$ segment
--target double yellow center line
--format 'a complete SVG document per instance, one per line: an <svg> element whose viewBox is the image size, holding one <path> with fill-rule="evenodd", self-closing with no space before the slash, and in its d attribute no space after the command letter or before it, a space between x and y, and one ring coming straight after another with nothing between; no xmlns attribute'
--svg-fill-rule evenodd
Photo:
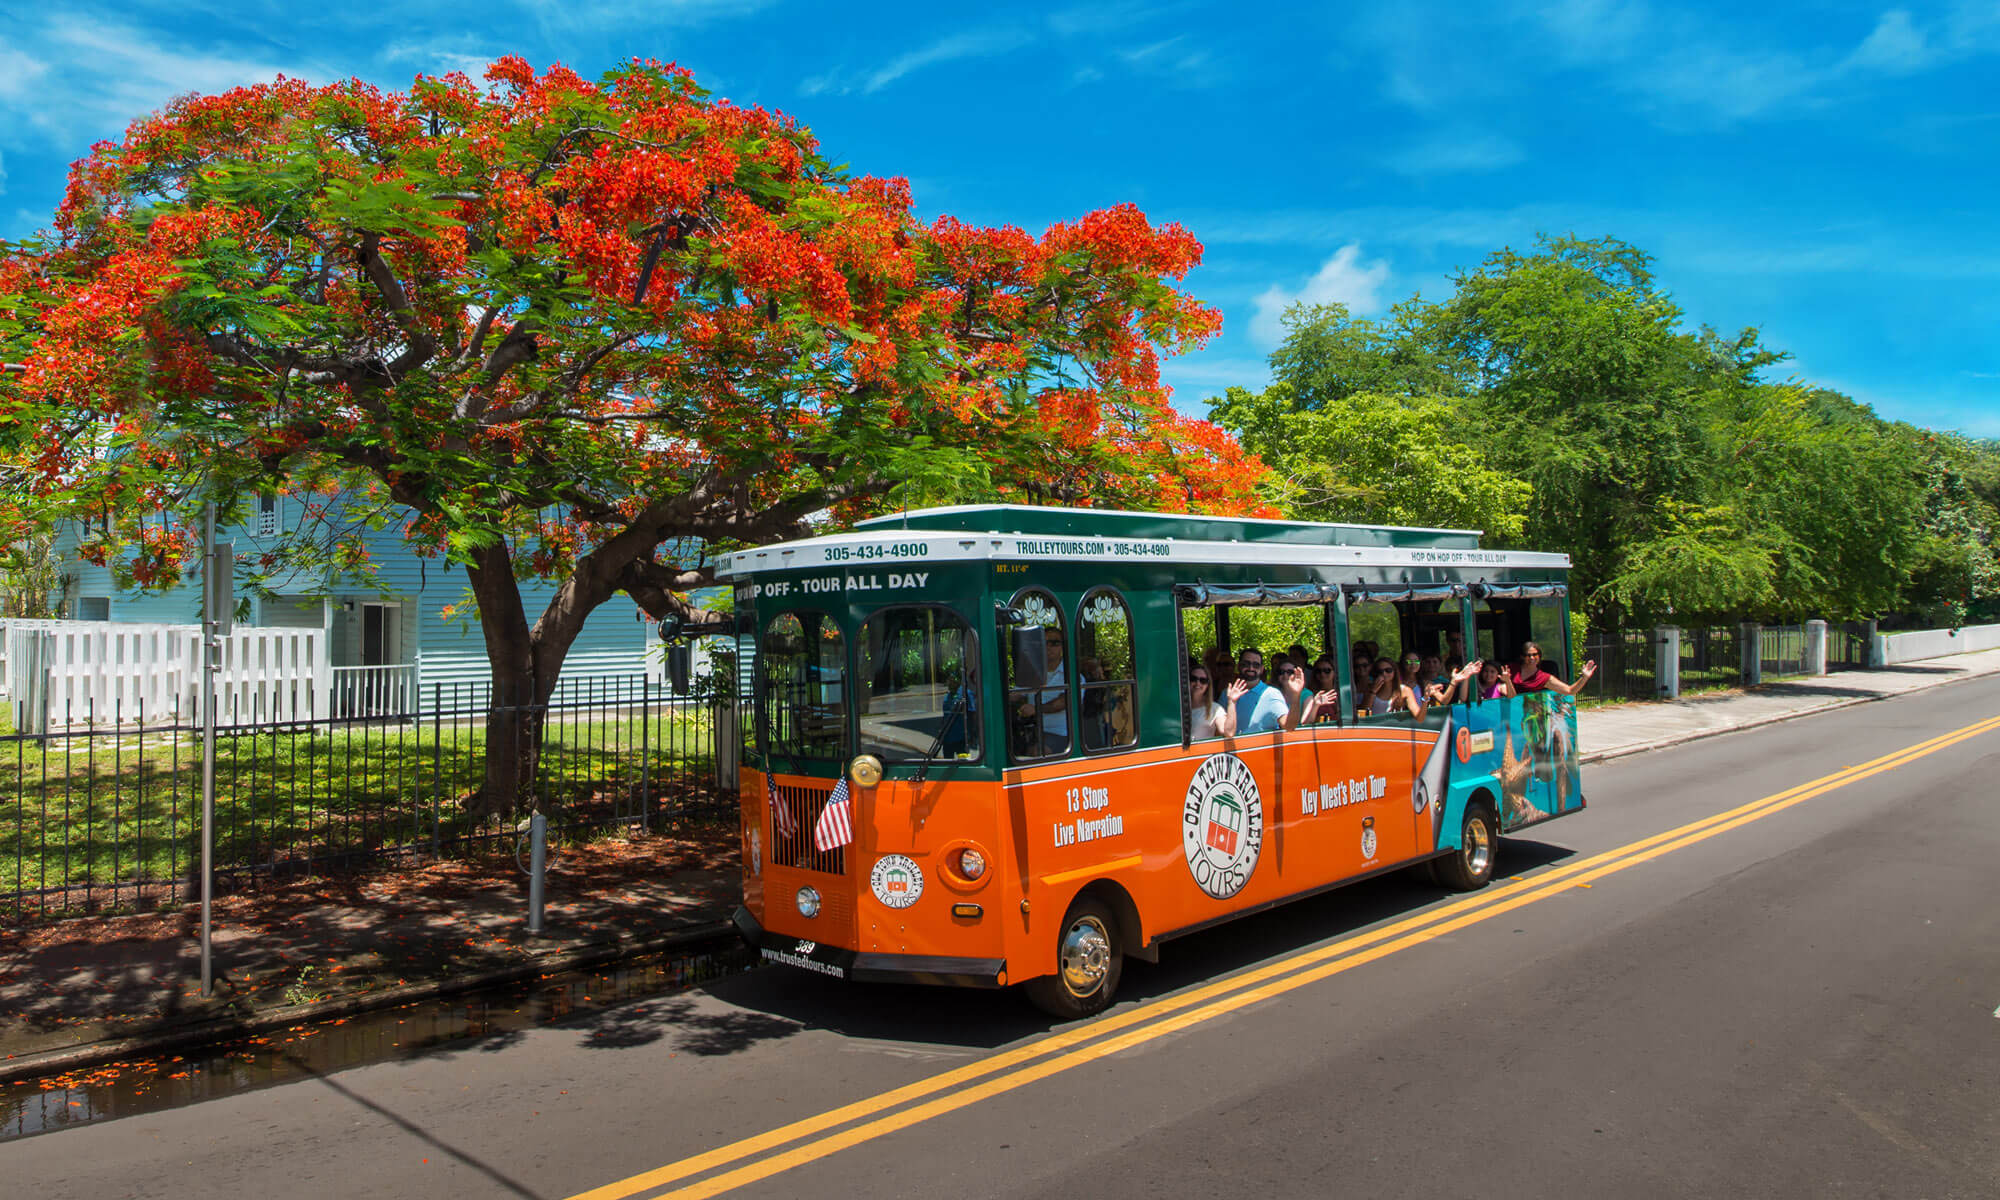
<svg viewBox="0 0 2000 1200"><path fill-rule="evenodd" d="M738 1163L744 1164L663 1195L690 1200L717 1195L1232 1012L1600 879L2000 728L1996 716L1743 805L1532 877L1523 888L1486 892L1175 995L1164 997L1040 1038L976 1062L576 1195L570 1200L623 1200Z"/></svg>

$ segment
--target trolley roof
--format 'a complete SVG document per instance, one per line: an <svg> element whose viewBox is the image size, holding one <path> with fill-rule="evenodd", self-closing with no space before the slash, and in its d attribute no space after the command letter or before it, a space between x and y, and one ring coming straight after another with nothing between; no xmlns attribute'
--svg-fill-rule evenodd
<svg viewBox="0 0 2000 1200"><path fill-rule="evenodd" d="M1289 564L1336 567L1472 567L1494 569L1563 569L1570 566L1568 555L1479 548L1477 531L1268 520L1264 519L1008 505L934 507L859 522L852 531L723 554L717 564L719 579L766 572L884 564L997 560L1168 562L1179 564Z"/></svg>

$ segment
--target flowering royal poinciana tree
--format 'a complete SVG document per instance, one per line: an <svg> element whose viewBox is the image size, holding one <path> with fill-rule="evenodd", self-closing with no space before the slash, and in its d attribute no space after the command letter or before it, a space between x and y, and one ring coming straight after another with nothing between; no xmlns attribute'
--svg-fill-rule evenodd
<svg viewBox="0 0 2000 1200"><path fill-rule="evenodd" d="M586 615L621 590L655 616L691 615L679 593L709 580L672 548L753 543L796 534L810 514L850 517L913 502L983 497L1229 512L1253 506L1258 463L1212 426L1174 414L1158 378L1158 356L1201 341L1219 318L1169 285L1199 261L1195 238L1122 205L1031 235L914 216L905 182L855 176L829 164L808 131L781 115L712 98L676 67L636 62L595 82L506 58L478 86L461 75L418 79L407 93L288 81L181 99L76 164L50 234L7 249L0 266L0 356L22 368L0 376L0 455L13 533L64 518L94 520L86 553L125 556L137 584L163 586L194 562L193 515L210 499L234 513L253 494L310 489L397 507L415 549L465 566L499 697L547 700ZM484 807L510 807L537 738L496 705L488 745L522 745L523 755L489 754ZM333 534L293 544L358 571L358 543ZM559 585L544 612L526 612L516 582L536 576Z"/></svg>

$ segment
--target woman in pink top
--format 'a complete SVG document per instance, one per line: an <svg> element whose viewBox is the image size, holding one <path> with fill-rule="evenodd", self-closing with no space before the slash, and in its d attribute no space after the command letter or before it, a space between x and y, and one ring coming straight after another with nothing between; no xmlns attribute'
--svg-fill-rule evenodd
<svg viewBox="0 0 2000 1200"><path fill-rule="evenodd" d="M1529 642L1524 645L1519 664L1511 676L1512 689L1517 693L1551 691L1566 695L1573 695L1587 684L1597 668L1594 660L1587 660L1581 674L1574 684L1567 684L1541 667L1541 649L1537 643Z"/></svg>

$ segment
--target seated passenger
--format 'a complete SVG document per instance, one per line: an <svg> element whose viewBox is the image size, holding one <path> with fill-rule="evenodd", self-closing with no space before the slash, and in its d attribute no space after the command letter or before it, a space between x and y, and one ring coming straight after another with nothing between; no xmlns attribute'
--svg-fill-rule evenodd
<svg viewBox="0 0 2000 1200"><path fill-rule="evenodd" d="M1191 739L1196 740L1230 736L1235 731L1235 712L1232 705L1223 705L1213 700L1212 675L1207 667L1197 665L1191 669L1187 688Z"/></svg>
<svg viewBox="0 0 2000 1200"><path fill-rule="evenodd" d="M1475 693L1477 699L1484 700L1511 697L1514 693L1510 674L1496 661L1475 660L1472 664L1478 671Z"/></svg>
<svg viewBox="0 0 2000 1200"><path fill-rule="evenodd" d="M1287 721L1292 719L1283 693L1263 681L1263 655L1257 648L1249 647L1240 652L1237 664L1237 678L1229 685L1227 694L1234 709L1237 734L1242 735L1274 731L1288 726Z"/></svg>
<svg viewBox="0 0 2000 1200"><path fill-rule="evenodd" d="M1306 689L1306 676L1302 663L1287 657L1278 660L1278 664L1273 673L1276 688L1282 695L1287 709L1280 728L1288 730L1297 728L1311 699Z"/></svg>
<svg viewBox="0 0 2000 1200"><path fill-rule="evenodd" d="M1479 674L1482 664L1476 662L1457 667L1443 682L1426 685L1425 698L1427 704L1458 704L1467 702L1468 694L1472 691L1471 680Z"/></svg>
<svg viewBox="0 0 2000 1200"><path fill-rule="evenodd" d="M1331 657L1323 655L1314 664L1308 685L1309 693L1305 698L1300 717L1300 724L1323 723L1338 723L1340 696L1336 665Z"/></svg>
<svg viewBox="0 0 2000 1200"><path fill-rule="evenodd" d="M1020 750L1021 757L1037 757L1067 754L1070 749L1070 736L1064 638L1059 630L1048 629L1044 636L1047 686L1030 694L1016 708L1017 715L1030 722L1027 738L1016 738L1023 743ZM1039 745L1033 736L1035 719L1039 716Z"/></svg>
<svg viewBox="0 0 2000 1200"><path fill-rule="evenodd" d="M1567 684L1542 667L1540 646L1533 641L1524 644L1518 665L1512 673L1511 683L1516 693L1551 691L1566 695L1572 695L1585 686L1594 675L1596 668L1595 660L1587 660L1581 674L1574 684Z"/></svg>
<svg viewBox="0 0 2000 1200"><path fill-rule="evenodd" d="M1357 703L1356 718L1386 715L1390 710L1390 699L1395 687L1396 668L1393 660L1382 658L1371 663L1365 676L1357 679L1356 686Z"/></svg>

